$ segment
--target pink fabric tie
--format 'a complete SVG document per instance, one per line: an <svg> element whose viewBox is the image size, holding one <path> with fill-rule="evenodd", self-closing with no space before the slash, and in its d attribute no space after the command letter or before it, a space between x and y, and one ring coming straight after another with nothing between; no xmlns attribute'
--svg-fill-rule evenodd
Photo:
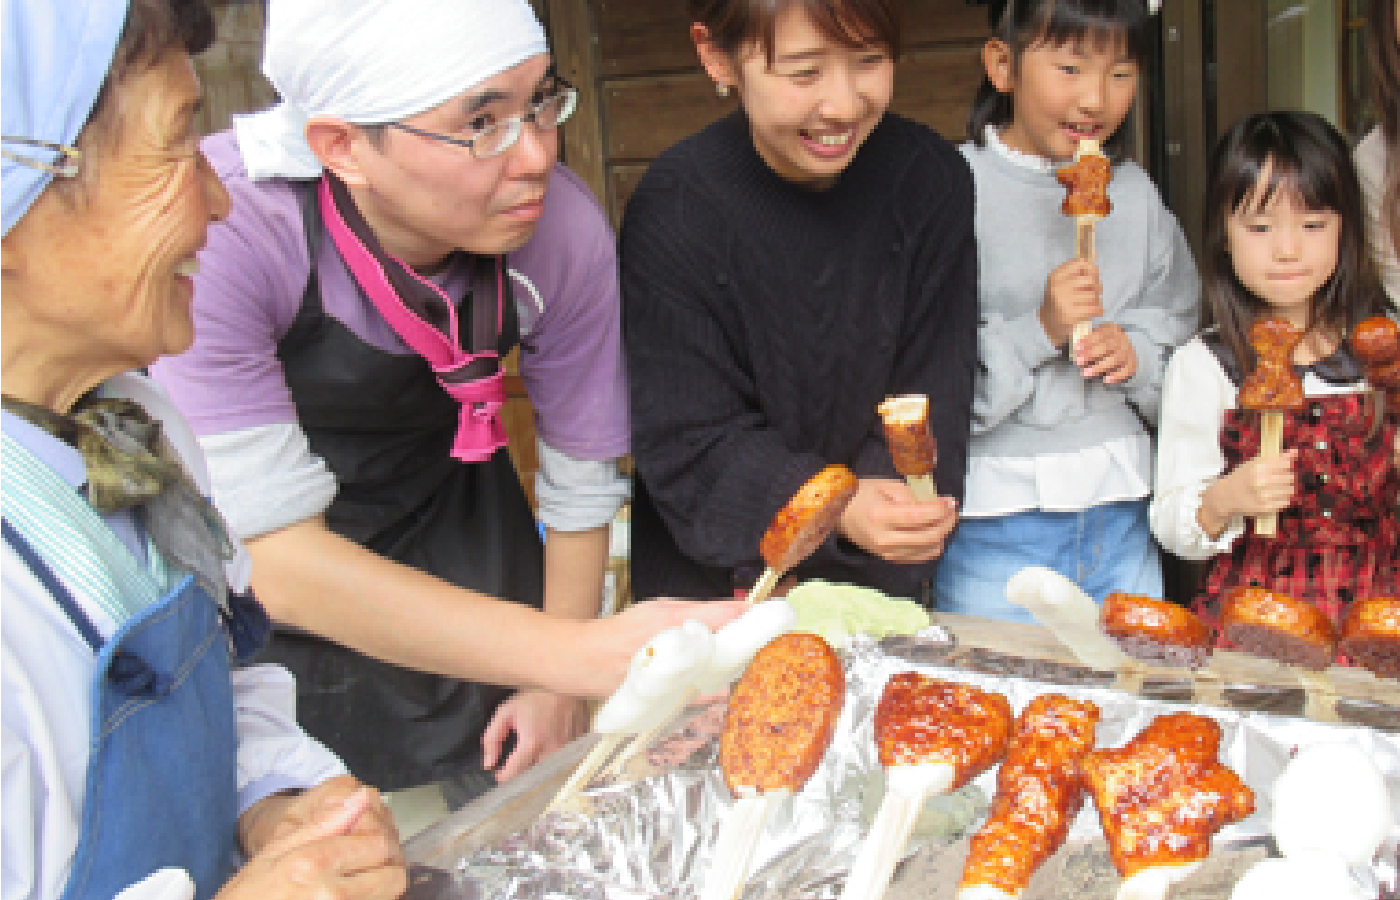
<svg viewBox="0 0 1400 900"><path fill-rule="evenodd" d="M322 217L329 234L355 280L398 335L429 364L442 388L462 406L450 456L464 462L484 462L509 441L499 414L506 400L504 378L496 352L469 353L462 348L457 307L440 288L379 248L365 225L365 240L346 221L332 193L331 175L322 178L319 193ZM402 273L440 299L447 321L445 332L433 326L404 302L385 268L386 264L398 267ZM496 267L497 311L495 322L499 323L505 294L503 265L499 260ZM490 373L473 377L469 370L475 363L495 361ZM347 215L359 216L346 192ZM495 342L499 334L475 337Z"/></svg>
<svg viewBox="0 0 1400 900"><path fill-rule="evenodd" d="M483 462L508 443L508 436L499 415L505 401L504 373L499 370L488 377L466 382L445 382L439 376L439 382L449 395L461 404L458 427L451 453L453 457L465 462Z"/></svg>

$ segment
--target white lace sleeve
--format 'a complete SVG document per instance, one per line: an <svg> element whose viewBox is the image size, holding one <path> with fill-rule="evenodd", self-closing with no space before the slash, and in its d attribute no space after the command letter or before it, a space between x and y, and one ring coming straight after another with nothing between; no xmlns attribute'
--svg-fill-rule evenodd
<svg viewBox="0 0 1400 900"><path fill-rule="evenodd" d="M1185 559L1204 560L1229 549L1245 528L1242 516L1233 518L1219 537L1213 540L1202 529L1197 518L1204 489L1222 475L1226 461L1219 442L1224 413L1235 405L1235 387L1205 344L1196 337L1176 351L1168 365L1164 382L1158 443L1155 492L1150 509L1151 530L1165 549Z"/></svg>

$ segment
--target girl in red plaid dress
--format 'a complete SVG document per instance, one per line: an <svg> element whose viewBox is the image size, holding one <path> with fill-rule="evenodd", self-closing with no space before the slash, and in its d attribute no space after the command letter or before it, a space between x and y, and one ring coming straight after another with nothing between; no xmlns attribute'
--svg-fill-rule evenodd
<svg viewBox="0 0 1400 900"><path fill-rule="evenodd" d="M1361 193L1345 140L1321 118L1308 113L1271 112L1247 116L1222 138L1211 159L1202 271L1215 325L1177 350L1166 371L1159 438L1156 491L1150 513L1153 532L1165 548L1187 559L1211 560L1205 586L1194 602L1194 609L1213 625L1227 589L1256 584L1311 601L1339 624L1352 598L1397 593L1397 458L1395 417L1383 415L1344 339L1356 323L1384 311L1384 298L1366 251ZM1284 453L1276 459L1259 459L1259 414L1236 406L1238 388L1256 361L1247 336L1256 319L1284 318L1305 334L1292 359L1303 380L1306 402L1299 411L1285 413ZM1276 538L1256 535L1252 518L1269 512L1279 515Z"/></svg>

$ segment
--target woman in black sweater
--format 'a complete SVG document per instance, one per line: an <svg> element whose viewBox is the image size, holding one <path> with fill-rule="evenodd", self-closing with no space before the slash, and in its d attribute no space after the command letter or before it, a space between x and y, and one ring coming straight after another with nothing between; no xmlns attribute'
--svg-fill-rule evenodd
<svg viewBox="0 0 1400 900"><path fill-rule="evenodd" d="M653 163L628 203L620 241L626 348L630 374L636 481L632 526L632 580L636 595L719 596L750 585L763 567L758 544L772 517L804 482L828 463L845 463L862 479L834 535L793 574L860 584L923 600L961 498L976 358L976 261L971 174L953 146L923 126L887 112L900 41L894 0L691 0L692 34L703 65L722 95L736 89L741 109L668 150ZM883 397L924 392L930 399L930 427L938 443L937 485L945 496L930 504L916 504L893 468L875 408Z"/></svg>

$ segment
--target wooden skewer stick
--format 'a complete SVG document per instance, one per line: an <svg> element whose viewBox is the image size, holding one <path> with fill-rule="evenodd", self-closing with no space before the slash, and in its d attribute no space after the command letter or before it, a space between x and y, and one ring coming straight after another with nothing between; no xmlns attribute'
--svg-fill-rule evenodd
<svg viewBox="0 0 1400 900"><path fill-rule="evenodd" d="M636 734L603 772L604 777L619 776L633 758L650 746L672 723L675 717L673 715ZM695 687L686 689L676 711L684 709L698 693Z"/></svg>
<svg viewBox="0 0 1400 900"><path fill-rule="evenodd" d="M906 476L906 481L915 500L919 502L930 502L938 497L936 485L931 474L916 476Z"/></svg>
<svg viewBox="0 0 1400 900"><path fill-rule="evenodd" d="M947 793L954 782L955 772L953 765L941 763L930 763L921 765L895 766L887 769L887 788L868 835L861 845L841 895L841 900L878 900L885 893L908 838L928 797Z"/></svg>
<svg viewBox="0 0 1400 900"><path fill-rule="evenodd" d="M1105 191L1112 173L1096 139L1080 139L1074 157L1074 163L1061 169L1058 174L1059 181L1070 190L1070 196L1066 199L1063 211L1074 216L1076 227L1076 258L1083 260L1095 260L1095 247L1094 234L1095 222L1112 208ZM1073 325L1070 348L1092 332L1092 321L1084 321ZM1085 157L1094 159L1094 164L1085 172Z"/></svg>
<svg viewBox="0 0 1400 900"><path fill-rule="evenodd" d="M746 600L748 605L752 606L767 599L778 584L782 572L772 567L766 567L758 580L749 591Z"/></svg>
<svg viewBox="0 0 1400 900"><path fill-rule="evenodd" d="M1099 217L1095 215L1083 215L1075 217L1076 229L1076 258L1091 261L1095 259L1095 223ZM1085 320L1075 324L1072 331L1071 342L1071 351L1076 344L1091 333L1093 328L1093 320Z"/></svg>
<svg viewBox="0 0 1400 900"><path fill-rule="evenodd" d="M745 789L745 794L737 799L723 823L716 842L714 855L699 900L738 900L746 881L754 850L760 838L773 801L790 794L785 791L759 793L752 789Z"/></svg>
<svg viewBox="0 0 1400 900"><path fill-rule="evenodd" d="M544 813L556 811L588 784L594 776L607 762L617 748L627 736L625 733L605 733L600 735L599 739L545 808Z"/></svg>
<svg viewBox="0 0 1400 900"><path fill-rule="evenodd" d="M694 682L710 668L714 652L714 636L703 624L690 619L681 625L661 631L635 653L624 681L595 714L592 730L601 735L597 744L556 794L545 811L553 810L587 784L630 735L648 744L658 728L668 725L694 694Z"/></svg>
<svg viewBox="0 0 1400 900"><path fill-rule="evenodd" d="M1266 410L1261 411L1261 439L1259 457L1265 459L1277 458L1281 454L1284 422L1284 413L1279 410ZM1255 518L1255 534L1272 538L1277 533L1277 513L1269 513Z"/></svg>
<svg viewBox="0 0 1400 900"><path fill-rule="evenodd" d="M939 497L933 475L937 460L937 445L928 428L929 398L924 394L905 394L886 398L877 407L888 447L895 468L905 479L915 501L923 503L931 502Z"/></svg>

